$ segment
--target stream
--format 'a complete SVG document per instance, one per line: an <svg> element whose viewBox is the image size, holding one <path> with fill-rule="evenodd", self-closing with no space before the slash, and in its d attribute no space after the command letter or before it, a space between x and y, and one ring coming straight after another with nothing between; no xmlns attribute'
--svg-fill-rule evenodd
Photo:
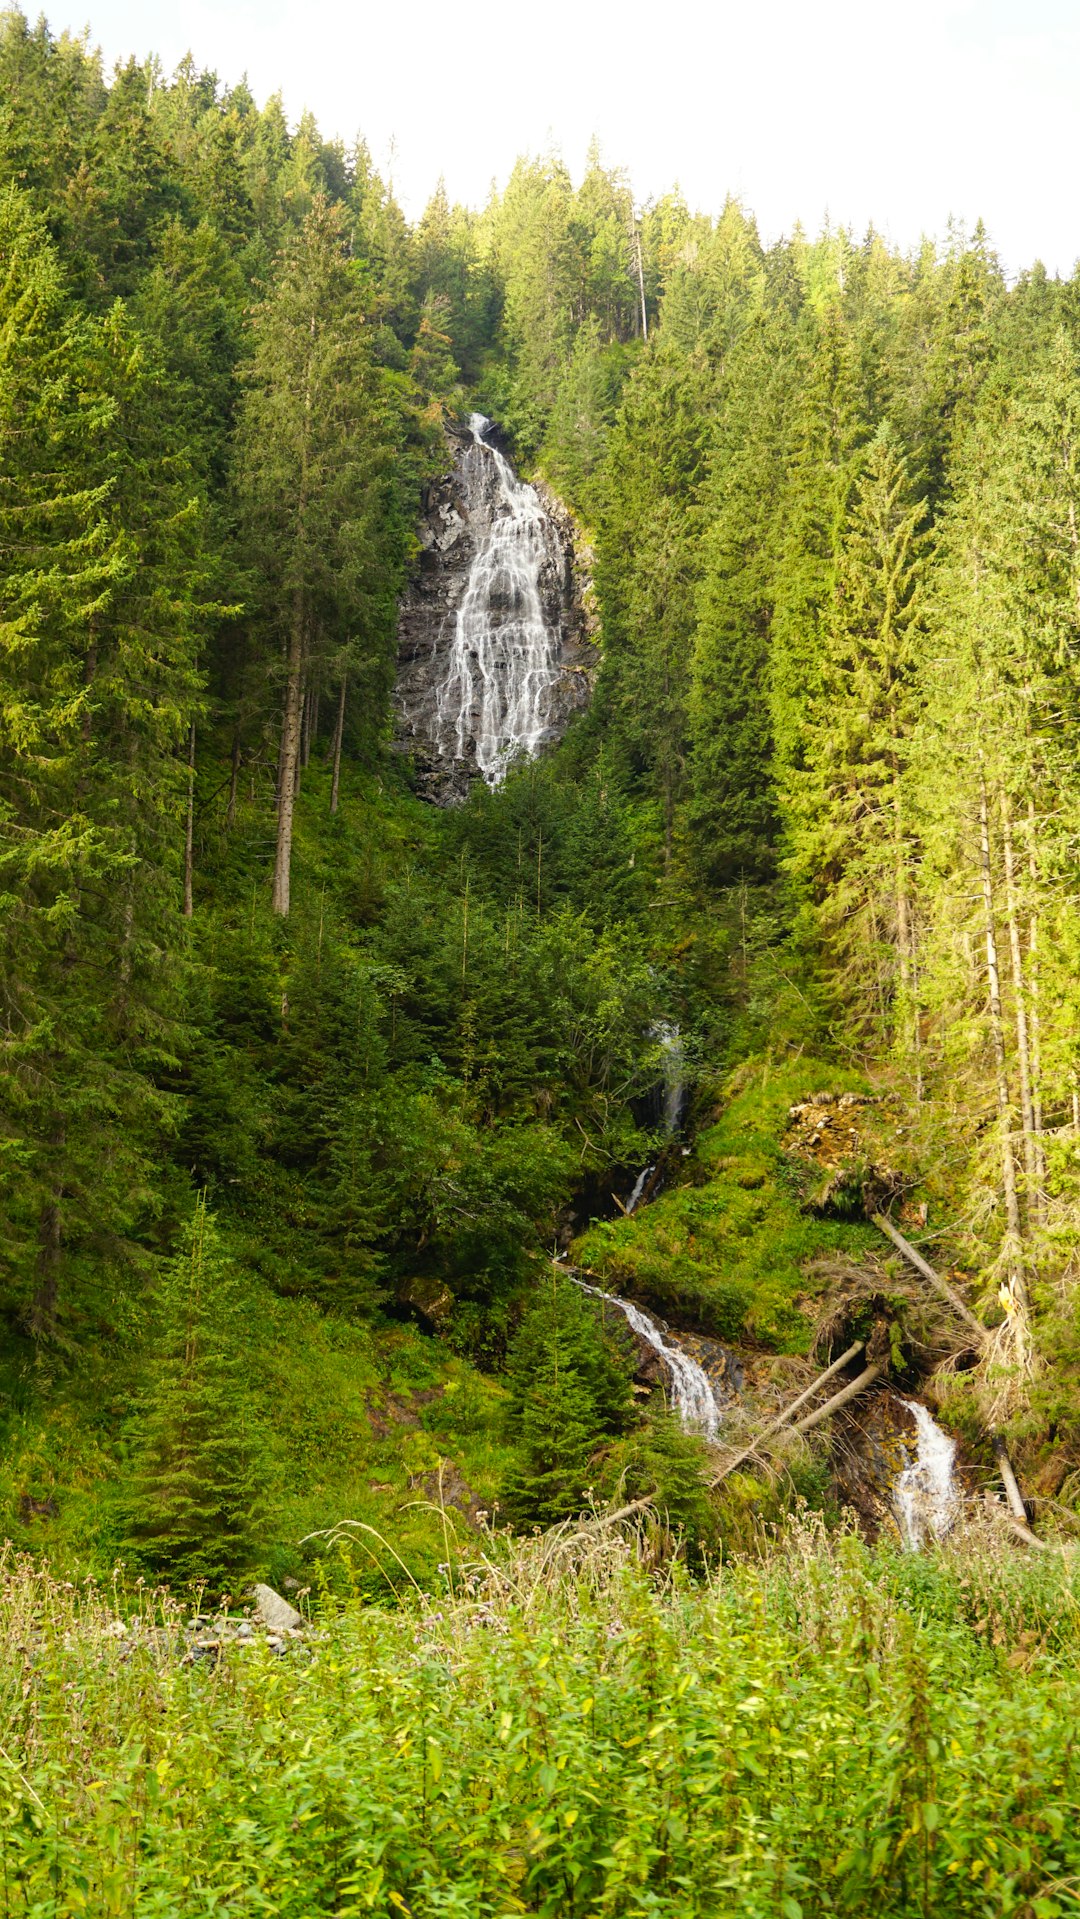
<svg viewBox="0 0 1080 1919"><path fill-rule="evenodd" d="M643 1309L568 1272L573 1284L589 1295L607 1302L623 1313L634 1332L649 1345L659 1358L669 1380L669 1404L678 1414L685 1430L696 1432L708 1439L716 1439L720 1428L720 1410L709 1378L703 1367L677 1345L666 1340L657 1325Z"/></svg>
<svg viewBox="0 0 1080 1919"><path fill-rule="evenodd" d="M911 1550L917 1550L929 1540L941 1540L950 1531L959 1514L961 1495L955 1472L956 1441L944 1432L924 1405L913 1399L903 1399L901 1403L914 1417L916 1429L916 1456L903 1466L892 1487L892 1503L904 1545Z"/></svg>

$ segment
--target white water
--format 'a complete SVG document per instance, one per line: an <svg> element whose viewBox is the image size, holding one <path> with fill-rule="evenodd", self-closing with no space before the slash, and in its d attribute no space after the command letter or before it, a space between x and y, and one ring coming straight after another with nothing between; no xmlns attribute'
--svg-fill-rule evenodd
<svg viewBox="0 0 1080 1919"><path fill-rule="evenodd" d="M641 1336L659 1356L670 1379L670 1404L677 1411L684 1429L702 1434L708 1438L715 1438L719 1430L719 1411L707 1374L697 1362L677 1347L668 1345L655 1324L641 1309L629 1302L571 1275L573 1283L592 1296L607 1301L622 1311L633 1330Z"/></svg>
<svg viewBox="0 0 1080 1919"><path fill-rule="evenodd" d="M457 614L446 676L437 693L437 726L441 748L450 758L465 759L471 742L479 770L490 786L499 786L515 756L534 756L549 731L551 694L559 675L560 633L545 622L540 593L541 570L551 555L551 525L534 488L518 478L500 451L483 437L492 423L482 414L472 414L469 423L474 438L462 461L462 481L470 516L479 526L490 512L490 522L480 538Z"/></svg>
<svg viewBox="0 0 1080 1919"><path fill-rule="evenodd" d="M929 1537L942 1539L954 1524L959 1508L959 1495L954 1476L956 1442L941 1429L924 1406L913 1400L903 1400L915 1419L917 1432L917 1457L900 1474L893 1487L893 1499L903 1541L909 1549L916 1550Z"/></svg>
<svg viewBox="0 0 1080 1919"><path fill-rule="evenodd" d="M643 1168L638 1175L624 1210L627 1215L633 1214L641 1199L647 1182L655 1170L655 1165L650 1165Z"/></svg>
<svg viewBox="0 0 1080 1919"><path fill-rule="evenodd" d="M681 1034L677 1025L663 1020L650 1029L652 1037L658 1042L661 1054L662 1117L664 1132L672 1139L679 1130L686 1103L685 1059ZM656 1169L655 1163L646 1166L637 1175L634 1186L623 1210L628 1215L633 1213L640 1202L647 1182Z"/></svg>
<svg viewBox="0 0 1080 1919"><path fill-rule="evenodd" d="M654 1029L660 1044L662 1056L663 1096L663 1122L666 1133L670 1136L678 1131L682 1119L686 1096L684 1048L678 1025L664 1021Z"/></svg>

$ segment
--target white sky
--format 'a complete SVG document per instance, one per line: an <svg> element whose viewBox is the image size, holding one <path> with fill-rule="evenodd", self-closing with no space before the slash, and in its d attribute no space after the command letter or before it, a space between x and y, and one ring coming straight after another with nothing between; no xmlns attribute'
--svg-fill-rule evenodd
<svg viewBox="0 0 1080 1919"><path fill-rule="evenodd" d="M229 83L246 74L258 100L280 89L291 119L309 105L326 135L364 136L412 217L418 214L441 172L452 198L481 204L493 178L503 182L517 153L557 146L578 178L590 134L598 134L606 163L626 166L640 200L658 196L677 180L692 206L715 211L732 191L756 214L767 241L800 220L815 231L826 216L861 230L870 219L902 246L943 231L951 215L971 225L981 214L1010 273L1041 257L1051 270L1069 271L1080 252L1080 173L1076 140L1080 79L1080 0L777 0L604 0L254 0L43 0L53 29L88 27L107 59L156 51L170 70L187 51Z"/></svg>

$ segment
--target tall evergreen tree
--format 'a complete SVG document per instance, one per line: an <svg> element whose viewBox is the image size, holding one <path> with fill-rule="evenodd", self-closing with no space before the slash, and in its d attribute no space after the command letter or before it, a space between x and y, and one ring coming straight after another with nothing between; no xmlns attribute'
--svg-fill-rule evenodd
<svg viewBox="0 0 1080 1919"><path fill-rule="evenodd" d="M347 226L343 212L320 195L279 261L274 283L254 316L255 347L241 408L236 455L237 496L268 637L278 638L284 656L273 901L276 914L289 913L294 804L300 772L304 696L311 698L333 643L347 640L368 596L377 596L381 608L400 580L401 545L380 551L377 541L391 442L388 398L368 349L361 291L347 253Z"/></svg>

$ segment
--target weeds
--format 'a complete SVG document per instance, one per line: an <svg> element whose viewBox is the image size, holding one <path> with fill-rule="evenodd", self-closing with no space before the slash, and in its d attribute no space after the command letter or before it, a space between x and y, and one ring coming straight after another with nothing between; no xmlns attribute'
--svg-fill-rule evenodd
<svg viewBox="0 0 1080 1919"><path fill-rule="evenodd" d="M788 1527L778 1549L694 1586L679 1569L653 1572L648 1520L636 1528L578 1525L506 1549L498 1539L448 1587L390 1610L355 1604L319 1619L318 1631L277 1658L262 1643L226 1647L216 1663L183 1661L184 1613L165 1592L66 1584L11 1554L0 1565L0 1801L4 1837L0 1898L4 1919L40 1916L351 1915L511 1915L746 1915L748 1919L813 1919L826 1914L1018 1915L1048 1919L1077 1911L1080 1829L1077 1819L1080 1606L1067 1562L1030 1561L977 1541L931 1557L875 1552L806 1520Z"/></svg>

